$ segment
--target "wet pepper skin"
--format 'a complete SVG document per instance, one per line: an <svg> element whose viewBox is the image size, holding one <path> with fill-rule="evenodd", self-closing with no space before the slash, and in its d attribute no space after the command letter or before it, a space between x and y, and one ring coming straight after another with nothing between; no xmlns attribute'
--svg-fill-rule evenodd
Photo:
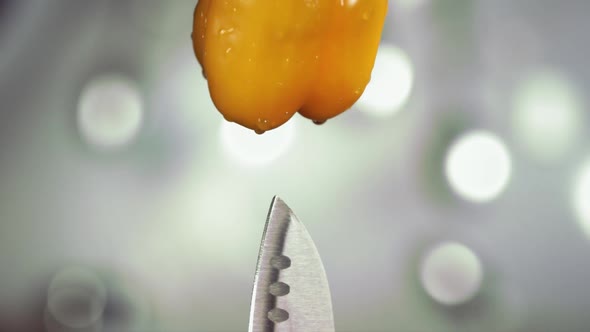
<svg viewBox="0 0 590 332"><path fill-rule="evenodd" d="M381 36L389 0L199 0L194 14L193 45L196 56L208 81L209 91L216 108L222 113L226 120L238 123L259 133L278 127L286 122L297 112L317 123L321 123L349 109L359 98L369 81Z"/></svg>

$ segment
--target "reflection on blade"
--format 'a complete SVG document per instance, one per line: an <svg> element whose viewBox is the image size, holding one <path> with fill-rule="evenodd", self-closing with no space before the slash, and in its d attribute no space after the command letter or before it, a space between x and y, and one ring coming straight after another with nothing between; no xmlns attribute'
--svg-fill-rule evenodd
<svg viewBox="0 0 590 332"><path fill-rule="evenodd" d="M334 332L334 326L330 291L323 265L314 243L303 225L296 217L288 206L280 198L275 197L271 205L262 240L255 277L250 316L249 332Z"/></svg>

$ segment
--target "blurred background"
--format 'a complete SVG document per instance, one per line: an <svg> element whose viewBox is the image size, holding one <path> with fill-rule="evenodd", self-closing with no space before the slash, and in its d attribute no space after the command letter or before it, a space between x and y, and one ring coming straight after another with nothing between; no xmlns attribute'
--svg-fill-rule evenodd
<svg viewBox="0 0 590 332"><path fill-rule="evenodd" d="M584 0L392 0L370 85L353 109L319 127L297 115L286 125L260 136L224 120L214 107L191 46L192 16L196 1L116 0L105 1L43 0L0 0L0 332L106 331L203 332L246 331L255 265L266 214L273 195L280 195L307 226L322 256L331 286L337 331L437 332L454 331L503 332L588 331L590 298L590 132L586 91L590 85L588 34L590 2Z"/></svg>

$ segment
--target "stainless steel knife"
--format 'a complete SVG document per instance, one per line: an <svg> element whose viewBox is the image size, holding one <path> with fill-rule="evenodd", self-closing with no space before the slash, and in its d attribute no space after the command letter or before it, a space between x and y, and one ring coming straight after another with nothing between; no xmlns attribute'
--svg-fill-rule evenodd
<svg viewBox="0 0 590 332"><path fill-rule="evenodd" d="M251 306L249 325L249 332L334 332L334 323L330 290L324 267L314 243L306 229L283 200L275 196L272 201L261 243L255 276Z"/></svg>

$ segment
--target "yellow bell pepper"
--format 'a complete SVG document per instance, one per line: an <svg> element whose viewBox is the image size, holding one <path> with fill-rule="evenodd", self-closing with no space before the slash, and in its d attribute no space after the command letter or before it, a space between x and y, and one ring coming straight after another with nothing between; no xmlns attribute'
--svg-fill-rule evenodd
<svg viewBox="0 0 590 332"><path fill-rule="evenodd" d="M208 81L209 92L216 107L226 119L254 130L259 133L278 127L286 122L297 112L317 123L321 123L349 109L360 97L369 81L380 41L389 0L199 0L194 13L193 40L194 51Z"/></svg>

